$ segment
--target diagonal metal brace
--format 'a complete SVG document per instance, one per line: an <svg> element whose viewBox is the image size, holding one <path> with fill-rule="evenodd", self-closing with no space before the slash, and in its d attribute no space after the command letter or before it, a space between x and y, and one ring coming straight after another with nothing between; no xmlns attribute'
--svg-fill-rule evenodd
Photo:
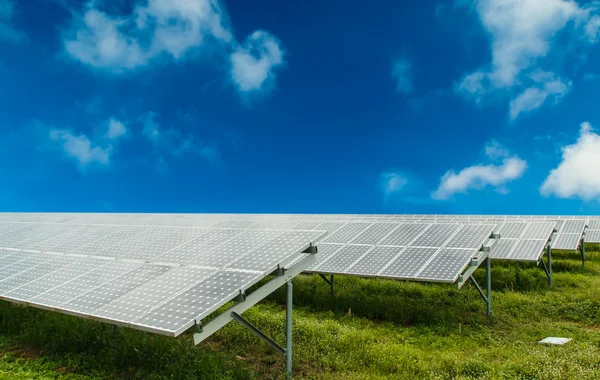
<svg viewBox="0 0 600 380"><path fill-rule="evenodd" d="M330 287L330 292L331 296L334 296L335 294L335 279L333 274L331 274L329 279L323 274L319 273L319 275Z"/></svg>
<svg viewBox="0 0 600 380"><path fill-rule="evenodd" d="M547 249L547 257L548 263L544 262L543 255L540 259L543 268L548 278L549 286L550 287L552 287L553 278L552 277L552 251L551 246L552 245L548 244Z"/></svg>
<svg viewBox="0 0 600 380"><path fill-rule="evenodd" d="M253 325L245 319L240 315L235 312L231 312L231 317L249 330L270 346L285 356L287 350L283 348Z"/></svg>
<svg viewBox="0 0 600 380"><path fill-rule="evenodd" d="M488 257L486 260L486 293L484 293L482 289L474 277L469 277L486 304L486 315L489 323L492 311L491 310L491 259Z"/></svg>

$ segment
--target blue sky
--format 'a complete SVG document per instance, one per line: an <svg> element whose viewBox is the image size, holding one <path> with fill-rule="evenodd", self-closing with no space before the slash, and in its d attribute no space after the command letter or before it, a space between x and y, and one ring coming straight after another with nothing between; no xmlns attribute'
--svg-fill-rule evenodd
<svg viewBox="0 0 600 380"><path fill-rule="evenodd" d="M597 98L600 81L600 6L593 2L558 0L473 0L401 2L385 0L363 4L340 1L307 1L294 3L270 1L162 0L30 1L0 0L0 211L224 212L596 214L600 212L600 111Z"/></svg>

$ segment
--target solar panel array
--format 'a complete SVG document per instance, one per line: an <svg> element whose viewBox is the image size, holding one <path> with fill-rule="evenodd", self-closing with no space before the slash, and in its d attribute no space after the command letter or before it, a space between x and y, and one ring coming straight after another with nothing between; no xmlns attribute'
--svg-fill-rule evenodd
<svg viewBox="0 0 600 380"><path fill-rule="evenodd" d="M317 262L310 270L317 273L340 274L374 277L384 277L420 281L434 281L454 283L493 232L494 225L488 224L477 225L453 223L377 223L350 223L331 233L320 245L320 252L317 258ZM346 238L349 230L358 231L350 240Z"/></svg>
<svg viewBox="0 0 600 380"><path fill-rule="evenodd" d="M590 218L585 234L585 242L594 243L600 243L600 217L595 217L597 218Z"/></svg>
<svg viewBox="0 0 600 380"><path fill-rule="evenodd" d="M227 219L196 215L191 226L164 226L172 217L151 217L130 215L126 217L88 214L74 217L59 214L39 216L32 214L3 214L0 221L0 298L60 312L167 335L177 336L263 278L279 267L306 255L301 252L325 235L325 231L289 230L277 225L264 226L231 216Z"/></svg>
<svg viewBox="0 0 600 380"><path fill-rule="evenodd" d="M160 263L189 265L189 260L204 251L202 266L219 268L233 258L242 241L260 241L271 238L274 231L300 231L329 232L328 236L321 242L316 264L310 270L320 273L392 278L425 281L455 282L472 260L483 255L480 250L484 246L490 247L489 254L492 259L522 261L539 261L553 231L558 230L552 240L553 249L576 249L588 219L583 217L482 215L409 215L245 214L241 215L215 214L206 215L186 214L18 214L0 214L0 220L18 221L24 225L44 221L55 226L42 231L32 226L3 234L0 229L0 241L18 245L11 248L63 251L81 255L109 255L114 258L134 260L156 260ZM176 249L167 249L172 243L188 238L189 229L212 229L203 239L196 239ZM78 226L83 222L97 225L95 239L86 237L89 226ZM79 225L61 237L56 235L62 224ZM236 269L255 270L249 258ZM34 231L39 242L21 239ZM219 249L205 250L213 244L221 244ZM148 227L164 229L148 233ZM235 237L241 229L246 230L245 235ZM499 234L500 239L490 239L492 233ZM595 232L588 232L592 239Z"/></svg>

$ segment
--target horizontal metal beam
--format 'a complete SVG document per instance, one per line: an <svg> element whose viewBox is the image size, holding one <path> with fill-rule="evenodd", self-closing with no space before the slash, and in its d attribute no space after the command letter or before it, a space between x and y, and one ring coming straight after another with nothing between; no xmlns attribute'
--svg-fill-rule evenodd
<svg viewBox="0 0 600 380"><path fill-rule="evenodd" d="M239 315L262 300L270 294L302 272L312 265L313 265L316 259L316 255L312 254L307 256L285 271L279 276L270 281L245 297L245 301L236 304L209 322L205 325L201 325L200 331L193 334L194 344L196 345L205 340L228 323L235 319L232 314L236 313Z"/></svg>
<svg viewBox="0 0 600 380"><path fill-rule="evenodd" d="M469 279L476 270L485 260L489 258L489 252L485 251L479 251L483 253L477 258L473 258L468 268L459 276L457 284L460 289Z"/></svg>

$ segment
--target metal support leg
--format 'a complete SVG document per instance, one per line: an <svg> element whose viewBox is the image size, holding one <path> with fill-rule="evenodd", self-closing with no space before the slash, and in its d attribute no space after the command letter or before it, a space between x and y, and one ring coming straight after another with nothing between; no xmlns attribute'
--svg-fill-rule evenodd
<svg viewBox="0 0 600 380"><path fill-rule="evenodd" d="M492 311L491 306L491 259L487 258L486 261L486 293L484 293L480 286L477 282L474 277L469 277L474 285L486 304L486 315L489 323Z"/></svg>
<svg viewBox="0 0 600 380"><path fill-rule="evenodd" d="M335 288L334 290L335 283L334 276L335 275L331 274L329 279L324 275L323 274L319 274L319 275L330 287L330 292L331 296L334 296L335 294Z"/></svg>
<svg viewBox="0 0 600 380"><path fill-rule="evenodd" d="M552 287L553 280L552 277L552 263L551 248L549 245L547 248L548 263L546 266L546 263L543 258L544 257L540 258L541 263L544 270L548 278L549 286L550 287Z"/></svg>
<svg viewBox="0 0 600 380"><path fill-rule="evenodd" d="M582 261L582 266L586 265L585 264L585 249L584 245L585 243L583 238L582 238L580 246L580 249Z"/></svg>
<svg viewBox="0 0 600 380"><path fill-rule="evenodd" d="M487 304L486 315L489 321L492 312L491 307L491 259L488 257L486 260L486 286L487 298L486 302Z"/></svg>
<svg viewBox="0 0 600 380"><path fill-rule="evenodd" d="M286 375L287 379L291 379L292 375L292 328L293 290L293 286L290 280L287 284L287 293L286 316L286 350L285 354L286 358Z"/></svg>

